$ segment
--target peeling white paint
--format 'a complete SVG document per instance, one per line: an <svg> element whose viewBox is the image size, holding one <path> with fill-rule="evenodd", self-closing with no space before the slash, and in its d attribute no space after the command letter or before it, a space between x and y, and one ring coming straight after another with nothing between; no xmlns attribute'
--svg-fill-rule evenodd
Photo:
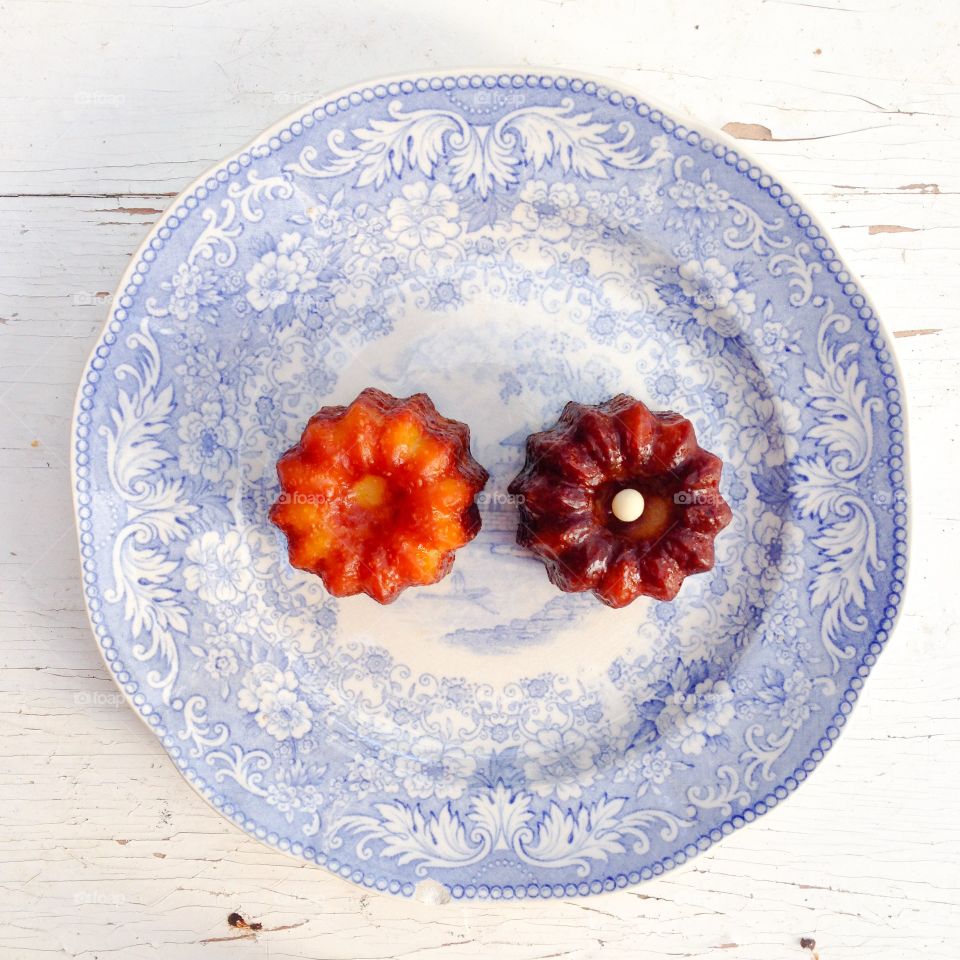
<svg viewBox="0 0 960 960"><path fill-rule="evenodd" d="M809 960L800 938L813 937L823 960L955 960L960 942L960 823L955 810L960 784L960 597L952 568L960 528L955 479L960 451L960 144L958 26L939 2L692 0L661 6L606 0L480 0L467 6L420 0L346 5L240 0L230 3L87 0L55 4L10 0L0 36L4 67L0 181L0 881L0 958L236 959L531 960L538 958ZM68 423L77 379L116 282L155 214L193 177L312 95L381 74L484 62L563 64L628 84L715 127L736 120L767 126L778 139L745 144L799 192L835 232L847 261L862 274L889 329L914 332L896 343L909 393L914 470L913 571L901 621L840 741L807 784L788 802L667 877L639 887L581 901L438 903L435 884L410 901L370 893L263 846L222 820L183 782L156 741L121 701L95 649L82 605L67 470ZM263 924L263 931L236 930L226 923L232 911ZM869 225L907 225L914 230L869 232Z"/></svg>

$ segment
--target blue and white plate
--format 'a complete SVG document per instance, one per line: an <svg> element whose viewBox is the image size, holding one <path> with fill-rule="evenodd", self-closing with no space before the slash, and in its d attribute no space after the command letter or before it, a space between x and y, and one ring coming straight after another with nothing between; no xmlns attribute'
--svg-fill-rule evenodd
<svg viewBox="0 0 960 960"><path fill-rule="evenodd" d="M665 872L776 805L803 781L836 739L897 615L905 568L905 435L898 376L887 340L857 283L799 201L737 150L625 92L571 76L522 74L416 77L345 91L282 123L188 188L151 233L127 273L81 383L74 429L74 476L86 598L97 639L118 683L192 785L225 816L259 839L367 886L407 895L428 876L459 897L551 897L611 890ZM568 399L594 403L622 391L691 419L702 445L725 460L722 489L735 518L719 539L716 569L687 581L675 603L641 600L620 611L552 588L540 563L515 545L516 509L505 489L521 463L525 435L553 422ZM383 608L367 598L330 599L318 579L293 569L266 513L278 490L274 464L319 406L346 403L368 384L401 396L425 390L443 413L471 425L474 454L490 471L480 536L458 553L452 576Z"/></svg>

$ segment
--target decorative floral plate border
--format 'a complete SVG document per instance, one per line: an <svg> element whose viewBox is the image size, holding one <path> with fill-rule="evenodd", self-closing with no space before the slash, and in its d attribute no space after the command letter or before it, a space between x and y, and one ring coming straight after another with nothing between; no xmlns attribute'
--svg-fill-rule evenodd
<svg viewBox="0 0 960 960"><path fill-rule="evenodd" d="M81 383L74 420L73 475L87 607L102 653L124 692L198 793L254 836L366 886L408 896L428 871L457 897L550 897L602 892L661 874L776 805L807 776L835 740L896 618L906 567L905 437L898 372L873 310L819 227L784 188L731 146L601 82L537 73L421 77L349 90L283 122L187 189L144 243L127 272ZM488 707L502 719L482 727L489 743L522 712L532 737L498 767L480 771L468 751L427 736L395 746L392 773L367 729L341 734L344 750L357 751L348 775L335 781L302 744L324 709L337 716L324 684L332 671L393 687L405 668L378 647L347 648L328 662L302 655L289 622L269 625L278 654L256 650L256 628L223 621L231 635L194 647L172 571L209 606L240 603L247 592L333 631L337 613L321 593L278 577L256 535L215 528L187 534L199 510L216 515L209 484L224 480L241 433L232 408L245 386L225 380L224 367L190 368L197 336L233 302L239 329L284 331L342 311L347 320L314 341L346 352L312 356L315 395L331 390L344 355L390 333L389 304L334 307L332 249L377 262L384 291L398 261L370 238L380 234L411 255L406 265L427 309L455 310L495 274L502 297L523 304L537 288L534 276L502 270L494 239L528 231L562 251L581 227L608 241L634 235L642 216L661 210L664 187L642 182L643 171L669 168L675 227L702 237L725 229L721 248L702 242L672 271L652 254L634 292L660 321L661 342L683 335L708 357L747 342L768 378L785 356L815 347L804 386L809 424L784 396L749 395L765 457L754 479L762 509L750 534L763 594L752 606L774 634L800 644L807 627L793 600L806 555L813 556L808 606L823 611L820 636L831 673L809 676L798 646L782 668L768 662L738 691L702 657L615 659L608 673L613 687L631 696L647 672L630 735L611 733L606 757L588 755L571 724L605 721L592 691L572 702L551 674L524 679ZM306 181L340 182L340 192L317 195L310 217L265 242L256 260L233 278L239 236ZM185 695L176 684L183 650L192 652L275 753L230 742L230 725L216 719L212 695ZM815 339L790 334L750 288L751 256L789 291L789 305L822 315ZM458 710L465 699L491 697L483 688L443 678L424 678L425 690L394 709L421 710L432 698ZM647 337L626 312L584 312L589 342L602 345ZM720 757L711 782L688 782L681 810L657 790L673 769L690 768L705 750ZM198 209L205 224L170 277L151 289L150 269ZM580 290L592 281L595 267L572 249L557 262L553 289ZM795 736L828 701L837 704L812 749L786 772L779 761L796 753ZM755 722L744 731L745 750L724 760L735 705L740 713L778 717L779 732ZM277 176L258 176L256 164L290 149L322 127L325 156L308 142ZM345 206L342 185L395 191L383 210ZM719 183L734 172L781 212L775 218ZM238 513L256 516L270 495L269 477L245 485ZM525 635L576 615L560 600L521 625ZM158 336L186 341L175 393ZM504 401L519 395L544 372L522 368L501 384ZM384 113L344 132L343 116L381 101ZM559 731L535 712L552 699L568 711ZM105 372L113 374L114 406L94 403ZM544 392L547 404L575 387L554 375ZM475 231L481 239L459 247L462 270L448 240ZM265 402L256 414L276 429L282 414ZM239 662L252 665L238 690L230 687ZM470 584L454 579L454 601L470 598ZM803 546L804 524L819 523L811 548ZM583 195L563 177L604 187ZM665 606L656 627L669 637L671 613ZM611 191L611 172L636 178ZM727 264L722 250L743 251L744 261ZM325 823L338 802L357 805ZM652 134L643 144L628 116ZM273 385L291 410L300 402ZM247 323L241 307L267 326ZM580 349L569 337L556 350ZM376 871L358 865L380 857ZM637 803L656 793L660 805Z"/></svg>

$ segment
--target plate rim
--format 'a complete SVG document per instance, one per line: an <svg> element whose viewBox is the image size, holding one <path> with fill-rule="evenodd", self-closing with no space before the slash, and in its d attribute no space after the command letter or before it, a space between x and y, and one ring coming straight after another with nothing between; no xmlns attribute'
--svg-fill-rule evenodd
<svg viewBox="0 0 960 960"><path fill-rule="evenodd" d="M905 563L891 581L900 584L899 593L889 592L885 606L894 608L890 626L883 641L875 634L857 664L851 661L862 681L860 688L839 691L838 709L845 701L850 707L841 724L830 718L820 740L797 765L797 770L811 763L807 776L818 768L840 735L847 718L860 700L860 693L880 654L886 649L899 622L910 577L912 548L913 508L911 497L910 416L903 370L893 344L894 339L857 272L850 267L841 247L816 212L808 209L803 191L794 190L789 181L768 171L767 166L731 136L643 94L631 81L622 82L591 72L560 67L504 66L421 70L381 75L342 86L305 102L208 167L171 198L131 255L116 285L107 313L81 370L70 422L70 479L79 572L86 617L105 668L135 714L161 744L165 755L179 775L220 818L255 840L301 863L307 862L362 888L413 898L417 890L413 882L393 880L381 886L384 875L375 875L359 866L341 864L340 868L308 857L279 845L284 838L272 841L241 824L218 808L190 776L194 771L187 761L181 769L144 712L116 676L119 666L107 660L99 628L94 624L85 582L77 465L77 433L84 385L112 320L144 254L172 211L230 163L260 147L319 108L355 93L374 92L374 88L391 84L428 82L422 92L433 89L429 81L478 77L495 79L492 89L498 88L501 80L506 79L510 89L523 89L531 81L564 79L569 85L579 80L582 92L591 83L595 89L586 92L604 100L612 91L633 97L659 115L658 125L665 120L706 137L756 167L772 180L770 184L789 194L824 238L854 285L879 327L875 335L883 340L892 366L901 408L902 479L898 485L904 494L904 537L901 554ZM714 829L722 835L715 839L704 833L697 844L685 843L651 867L632 871L639 876L635 881L623 873L605 879L563 884L538 882L539 892L529 898L589 896L642 883L683 865L789 798L807 778L799 780L789 775L785 779L795 779L792 787L783 781L771 787L765 796L753 798L740 814L730 814ZM456 900L519 899L526 897L528 886L507 884L481 885L470 891L454 881L447 882L440 877L428 877L439 882ZM874 644L880 645L875 654L868 649ZM784 797L775 797L775 791L785 791ZM873 663L865 663L866 656L873 656ZM695 846L695 853L687 854L688 847ZM821 754L818 760L813 757L815 750Z"/></svg>

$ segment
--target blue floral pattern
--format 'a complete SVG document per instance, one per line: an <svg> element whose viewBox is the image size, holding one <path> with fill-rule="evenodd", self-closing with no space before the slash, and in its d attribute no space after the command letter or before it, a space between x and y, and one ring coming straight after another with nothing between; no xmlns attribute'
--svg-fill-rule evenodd
<svg viewBox="0 0 960 960"><path fill-rule="evenodd" d="M662 873L782 800L829 749L894 621L905 568L904 438L896 372L870 307L809 216L767 175L735 152L622 93L568 77L466 77L390 83L325 102L231 160L181 198L138 255L83 379L75 426L74 469L87 601L95 633L117 680L191 782L223 813L259 838L367 885L407 895L429 873L459 896L545 896L597 892ZM474 427L475 452L492 473L481 534L442 585L405 595L370 627L356 604L331 600L317 581L292 569L265 513L277 490L273 462L321 403L344 402L369 383L400 393L422 389ZM502 491L521 460L523 437L553 420L567 398L595 402L621 390L684 413L725 463L723 489L736 518L717 543L717 565L670 604L636 604L620 617L582 597L557 595L514 543L515 507ZM490 86L511 88L498 113L470 108Z"/></svg>

